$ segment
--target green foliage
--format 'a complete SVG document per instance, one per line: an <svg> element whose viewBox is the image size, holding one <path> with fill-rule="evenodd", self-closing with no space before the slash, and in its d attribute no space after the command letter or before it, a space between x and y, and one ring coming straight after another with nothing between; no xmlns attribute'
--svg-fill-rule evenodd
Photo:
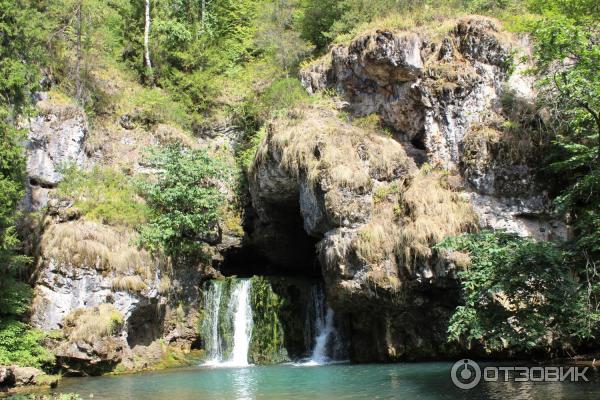
<svg viewBox="0 0 600 400"><path fill-rule="evenodd" d="M24 137L23 132L14 127L13 122L21 111L28 107L31 92L37 87L37 68L33 63L41 58L41 45L40 14L31 1L0 0L0 36L1 40L0 51L0 268L9 268L21 263L22 259L15 256L14 250L18 245L14 224L18 216L17 205L24 195L25 170L24 151L21 144Z"/></svg>
<svg viewBox="0 0 600 400"><path fill-rule="evenodd" d="M29 328L25 323L19 321L28 310L31 299L31 287L15 279L19 272L28 262L28 258L18 254L19 241L16 235L15 223L20 215L17 210L18 202L24 197L25 169L24 151L22 147L23 133L14 127L14 122L20 113L28 109L31 93L37 88L38 68L35 63L43 59L41 19L37 3L25 0L0 0L0 364L16 364L20 365L45 366L52 361L52 355L40 345L42 334Z"/></svg>
<svg viewBox="0 0 600 400"><path fill-rule="evenodd" d="M11 276L5 276L0 283L0 315L23 315L28 311L32 297L32 288L28 284L17 281Z"/></svg>
<svg viewBox="0 0 600 400"><path fill-rule="evenodd" d="M148 166L157 170L155 178L140 182L141 190L152 212L148 224L141 229L141 243L153 251L161 250L174 257L192 257L201 255L202 243L211 240L217 232L220 213L220 206L223 199L219 186L224 179L229 179L223 161L202 149L187 149L178 143L163 148L150 150L146 162Z"/></svg>
<svg viewBox="0 0 600 400"><path fill-rule="evenodd" d="M301 85L298 79L294 78L282 78L272 82L262 93L255 98L248 101L248 107L241 112L250 120L246 122L244 139L240 144L236 150L236 158L243 171L248 171L258 147L260 143L266 134L266 125L263 124L259 129L256 126L272 117L275 113L290 109L300 104L313 101Z"/></svg>
<svg viewBox="0 0 600 400"><path fill-rule="evenodd" d="M54 359L53 354L39 344L44 336L42 332L30 329L25 323L9 318L3 318L0 322L0 364L5 365L17 364L23 366L31 366L41 368L50 366Z"/></svg>
<svg viewBox="0 0 600 400"><path fill-rule="evenodd" d="M301 85L298 79L294 78L284 78L275 81L265 90L260 99L265 108L270 111L277 111L292 108L301 103L310 101L307 93Z"/></svg>
<svg viewBox="0 0 600 400"><path fill-rule="evenodd" d="M448 332L450 340L476 342L489 351L497 351L508 348L521 351L534 349L563 350L588 339L598 333L600 313L590 311L587 306L587 285L582 284L565 260L565 253L553 243L540 242L506 233L485 231L480 233L446 239L437 248L469 253L471 263L467 269L458 273L462 288L464 304L458 307L451 319Z"/></svg>
<svg viewBox="0 0 600 400"><path fill-rule="evenodd" d="M47 46L52 55L46 61L46 65L63 91L73 97L90 112L99 111L105 102L107 96L93 72L99 65L116 59L121 48L123 33L126 28L123 23L122 16L129 7L129 0L112 0L108 2L101 0L54 0L44 2L44 14Z"/></svg>
<svg viewBox="0 0 600 400"><path fill-rule="evenodd" d="M563 177L564 190L556 199L557 210L562 217L568 215L573 222L575 234L569 248L569 257L580 275L585 274L591 282L598 281L597 267L600 263L600 74L600 34L597 28L600 17L600 4L590 0L579 0L567 1L561 0L543 1L533 0L530 5L534 11L542 14L540 19L531 23L532 32L535 39L535 59L537 63L536 72L543 77L540 82L539 106L547 115L546 131L553 135L560 150L550 167L559 176ZM599 306L598 289L592 285L590 289L590 308L597 310Z"/></svg>
<svg viewBox="0 0 600 400"><path fill-rule="evenodd" d="M8 365L15 364L23 366L32 366L40 368L49 367L54 359L52 354L40 344L44 336L42 332L32 329L19 319L28 312L32 296L32 290L30 286L16 280L10 275L4 275L0 283L0 365Z"/></svg>
<svg viewBox="0 0 600 400"><path fill-rule="evenodd" d="M183 127L188 127L191 123L191 119L187 112L186 107L182 104L173 100L173 96L157 88L144 88L143 90L137 91L133 97L127 100L135 107L136 112L133 116L135 121L140 123L148 129L159 123L173 123Z"/></svg>
<svg viewBox="0 0 600 400"><path fill-rule="evenodd" d="M300 25L303 38L309 41L316 46L318 50L324 50L330 43L348 35L352 36L364 30L365 24L396 16L399 22L404 24L411 19L436 21L440 17L451 15L474 13L481 13L494 16L515 14L522 11L524 0L303 0L303 6L304 16ZM420 21L416 21L418 26Z"/></svg>
<svg viewBox="0 0 600 400"><path fill-rule="evenodd" d="M153 65L152 82L171 90L175 97L194 113L201 114L214 105L221 89L216 83L217 77L240 64L252 58L252 42L256 29L254 24L259 3L249 0L216 0L203 2L188 0L178 0L174 2L158 1L151 3L151 22L150 53ZM142 61L143 53L144 2L133 2L130 8L125 10L124 21L128 28L124 33L125 39L124 57L132 68L137 70L146 82L151 83Z"/></svg>
<svg viewBox="0 0 600 400"><path fill-rule="evenodd" d="M259 49L263 51L271 58L275 65L279 66L286 74L298 65L302 58L308 55L311 47L301 36L299 31L300 19L302 15L298 0L281 0L273 2L267 2L262 6L257 18L257 23L258 27L255 42Z"/></svg>
<svg viewBox="0 0 600 400"><path fill-rule="evenodd" d="M302 37L314 44L320 50L324 49L331 40L331 38L328 32L334 24L343 14L343 2L339 0L305 0L304 5L304 14L302 22Z"/></svg>
<svg viewBox="0 0 600 400"><path fill-rule="evenodd" d="M74 166L70 166L63 171L64 178L58 186L57 193L60 197L74 200L74 204L86 218L109 225L124 226L135 228L146 221L148 214L148 208L136 194L137 190L132 180L120 172L113 169L96 167L89 171L82 170Z"/></svg>
<svg viewBox="0 0 600 400"><path fill-rule="evenodd" d="M41 15L36 7L38 2L26 0L0 0L0 36L1 40L0 53L0 120L3 125L11 107L16 113L29 102L29 95L37 86L37 79L38 73L35 63L43 59L43 50L42 46L43 32L41 25Z"/></svg>
<svg viewBox="0 0 600 400"><path fill-rule="evenodd" d="M244 147L244 148L240 150L237 157L243 171L248 171L251 166L255 156L258 147L262 141L266 134L266 128L263 126L262 128L252 135L248 137L247 142Z"/></svg>
<svg viewBox="0 0 600 400"><path fill-rule="evenodd" d="M15 256L14 250L18 243L15 233L15 228L14 224L18 216L17 207L18 203L22 198L24 194L25 170L25 159L23 149L19 142L22 138L21 132L0 120L0 265L4 266L18 260Z"/></svg>

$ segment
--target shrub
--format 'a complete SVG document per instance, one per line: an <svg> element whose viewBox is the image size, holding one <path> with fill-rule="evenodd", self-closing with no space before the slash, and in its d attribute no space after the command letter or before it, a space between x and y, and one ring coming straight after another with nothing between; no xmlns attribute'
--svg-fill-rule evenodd
<svg viewBox="0 0 600 400"><path fill-rule="evenodd" d="M13 276L5 275L0 282L0 365L16 364L22 366L32 366L40 368L49 367L53 361L53 355L41 345L44 335L41 331L35 330L20 320L28 311L32 296L32 288L25 283L15 280Z"/></svg>
<svg viewBox="0 0 600 400"><path fill-rule="evenodd" d="M222 160L212 156L204 149L187 149L178 143L162 148L150 150L146 163L159 172L153 178L139 183L140 187L152 212L149 222L141 230L140 242L152 251L163 251L167 254L174 257L199 256L202 252L202 243L211 241L217 233L220 214L220 205L223 200L223 196L219 189L222 179L228 179L228 173Z"/></svg>
<svg viewBox="0 0 600 400"><path fill-rule="evenodd" d="M297 78L284 78L273 82L269 88L264 93L261 98L262 103L269 109L273 111L289 109L309 100L309 96L302 86Z"/></svg>
<svg viewBox="0 0 600 400"><path fill-rule="evenodd" d="M598 313L588 313L586 297L586 291L573 275L565 259L565 255L557 245L501 232L484 231L477 234L465 235L445 240L438 248L468 253L470 262L463 271L458 272L462 288L464 305L459 306L452 317L448 331L450 340L481 343L487 351L497 351L506 348L517 350L530 350L535 348L562 350L593 335L593 331L584 332L580 327L589 326L587 322L590 316L597 331L599 318Z"/></svg>
<svg viewBox="0 0 600 400"><path fill-rule="evenodd" d="M22 315L28 311L32 296L32 288L27 284L16 280L10 276L4 276L0 282L0 315Z"/></svg>
<svg viewBox="0 0 600 400"><path fill-rule="evenodd" d="M41 342L44 337L43 333L37 330L32 329L26 324L11 318L3 318L0 322L0 365L7 365L16 364L22 366L31 366L41 368L50 366L53 362L54 358L51 352L41 346Z"/></svg>

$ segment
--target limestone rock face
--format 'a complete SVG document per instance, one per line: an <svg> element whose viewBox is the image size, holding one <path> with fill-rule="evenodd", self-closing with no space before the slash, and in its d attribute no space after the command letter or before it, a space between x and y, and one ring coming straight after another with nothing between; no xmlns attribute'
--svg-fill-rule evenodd
<svg viewBox="0 0 600 400"><path fill-rule="evenodd" d="M36 210L44 206L48 200L48 190L56 186L62 179L60 168L71 165L82 167L87 163L88 158L85 152L85 142L88 132L87 118L83 109L73 104L60 104L47 100L45 95L41 95L43 99L37 104L41 114L29 122L28 140L26 145L27 153L27 171L29 182L27 197L25 201L26 209Z"/></svg>
<svg viewBox="0 0 600 400"><path fill-rule="evenodd" d="M469 17L457 21L454 28L440 39L432 39L429 34L387 30L366 33L354 39L348 46L338 45L333 47L329 56L301 71L301 81L310 94L326 88L334 88L346 98L348 111L357 118L376 113L382 122L394 130L396 138L403 143L417 162L427 162L431 165L459 171L466 181L472 202L484 225L495 228L502 227L521 235L549 237L562 237L566 230L563 224L548 217L548 191L536 181L542 152L538 144L516 131L506 127L505 122L512 118L522 120L538 118L530 113L535 95L533 77L525 75L527 64L519 64L513 60L530 51L527 39L518 39L502 31L498 22L485 17ZM500 206L501 212L490 212L492 202Z"/></svg>
<svg viewBox="0 0 600 400"><path fill-rule="evenodd" d="M457 298L456 291L444 292L441 288L451 285L445 278L452 275L452 268L430 252L430 237L418 228L424 224L431 224L430 229L455 234L474 225L475 218L468 205L452 191L442 186L437 175L423 176L399 142L373 131L352 125L336 112L323 106L311 106L294 110L272 121L251 170L250 190L254 207L257 211L260 228L254 234L260 234L260 229L272 233L273 240L264 251L273 263L280 261L273 247L289 252L298 246L294 225L303 227L304 235L318 240L315 247L327 291L329 304L353 327L359 326L368 318L377 331L367 329L361 334L354 328L352 340L355 360L391 359L424 356L431 357L442 334L437 329L424 337L403 335L402 344L390 339L388 345L397 348L393 356L376 348L389 346L381 340L386 337L396 338L410 323L414 332L418 332L418 325L432 316L431 312L443 315L440 324L447 319ZM385 321L395 321L398 309L405 313L406 327L395 324L387 326ZM374 351L368 355L358 349L366 341L378 344L366 346ZM420 202L425 195L432 199L421 208ZM406 310L417 309L422 318L417 318ZM301 221L295 221L286 216L299 213ZM430 296L433 291L447 294L436 298ZM303 273L310 271L310 265L305 263ZM454 299L441 303L442 298Z"/></svg>
<svg viewBox="0 0 600 400"><path fill-rule="evenodd" d="M302 82L310 93L328 87L335 87L348 98L348 108L354 115L361 116L376 113L404 139L415 142L424 147L429 157L429 162L447 167L459 165L460 159L460 143L471 126L486 118L482 113L499 111L499 98L509 89L502 83L507 80L511 46L500 38L498 26L491 20L483 18L472 18L459 21L454 29L439 43L430 41L428 35L402 31L398 32L387 30L363 34L352 41L349 46L339 45L331 50L330 65L319 63L301 72Z"/></svg>
<svg viewBox="0 0 600 400"><path fill-rule="evenodd" d="M123 317L123 322L113 335L88 341L59 341L53 348L60 365L67 373L77 375L97 374L108 371L121 362L134 369L140 366L133 361L143 361L139 354L145 354L144 349L163 337L166 343L188 352L196 337L196 326L198 318L199 282L206 272L194 266L167 273L168 267L135 246L135 234L100 224L80 220L60 221L59 212L56 217L46 219L39 245L31 320L32 325L45 331L66 328L65 319L75 312L109 304ZM179 310L179 299L185 299L186 309Z"/></svg>
<svg viewBox="0 0 600 400"><path fill-rule="evenodd" d="M135 271L117 269L116 255L111 262L111 253L129 252L138 256L149 267L153 266L148 255L136 253L128 248L129 238L103 225L80 221L72 221L55 225L51 223L41 238L41 254L38 270L33 311L31 321L37 327L46 331L60 328L63 319L76 308L94 307L104 303L112 303L128 320L137 307L159 301L158 287L160 279L160 272L156 271L146 279L140 287L130 288L119 286L122 277L131 276ZM79 240L83 245L78 248L73 246L72 240Z"/></svg>
<svg viewBox="0 0 600 400"><path fill-rule="evenodd" d="M307 107L272 120L251 169L250 190L258 222L254 234L275 237L264 253L277 264L272 247L288 250L299 241L285 234L301 224L304 234L316 240L316 250L330 305L352 326L352 358L361 361L437 358L466 351L446 344L447 323L458 302L457 263L450 255L439 253L433 245L444 238L482 227L499 228L544 239L565 234L564 225L549 218L547 189L539 184L536 158L544 141L520 136L518 130L507 128L515 117L523 121L537 117L531 113L534 96L533 81L522 74L525 66L512 66L512 52L527 53L527 44L501 31L499 24L488 18L472 17L457 21L443 37L434 38L422 30L415 32L383 30L364 33L347 45L335 45L323 59L301 71L301 81L309 93L333 87L343 98L345 115L333 111L333 104ZM382 124L392 129L389 138L351 122L375 113ZM300 215L299 221L285 217L291 214ZM432 168L416 168L426 161Z"/></svg>

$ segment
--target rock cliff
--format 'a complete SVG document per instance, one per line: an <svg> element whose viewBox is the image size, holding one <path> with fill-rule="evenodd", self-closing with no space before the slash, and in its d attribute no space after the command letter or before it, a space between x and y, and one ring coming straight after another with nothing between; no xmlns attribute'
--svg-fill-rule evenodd
<svg viewBox="0 0 600 400"><path fill-rule="evenodd" d="M564 235L564 225L547 217L548 191L537 182L536 156L546 143L524 138L532 136L510 129L510 121L517 118L534 122L537 116L528 114L534 95L532 78L522 74L526 66L517 64L515 54L527 53L527 42L502 31L498 23L490 19L473 17L455 21L454 27L442 35L429 33L425 28L413 31L376 30L358 36L347 45L335 45L325 57L301 71L301 81L310 94L333 87L342 99L335 104L321 104L299 108L271 121L251 170L250 189L262 230L283 232L278 226L294 223L281 219L281 209L299 211L304 232L317 241L317 252L330 301L335 310L346 317L351 327L353 359L363 361L445 357L460 350L446 345L446 324L459 299L454 272L464 264L462 254L440 254L433 246L443 238L484 227L502 228L522 234L545 238ZM375 114L391 134L360 125L361 118ZM278 232L278 240L265 253L272 256L278 248L286 248L292 239Z"/></svg>
<svg viewBox="0 0 600 400"><path fill-rule="evenodd" d="M219 263L223 253L240 245L240 233L225 225L210 252L210 260L204 264L172 267L170 260L150 254L136 245L137 233L133 227L107 224L87 217L76 207L73 199L61 197L55 189L63 179L62 168L73 165L84 171L93 167L110 168L127 173L149 174L143 164L143 150L149 146L179 141L191 146L219 147L223 151L232 151L228 141L195 140L176 127L161 123L150 128L123 125L122 118L95 119L93 130L83 109L67 98L54 92L41 93L37 107L40 114L30 120L27 147L28 192L23 204L24 210L37 211L30 217L32 254L35 258L35 269L31 279L35 287L31 318L32 325L47 332L62 331L51 344L59 366L68 374L98 374L118 368L133 370L148 368L163 361L169 352L186 353L197 347L201 292L200 285L203 280L215 274L210 262ZM76 316L83 312L108 306L113 307L123 321L105 335L95 336L92 329L87 337L72 338L67 321L80 325ZM228 197L234 196L232 188L223 186Z"/></svg>

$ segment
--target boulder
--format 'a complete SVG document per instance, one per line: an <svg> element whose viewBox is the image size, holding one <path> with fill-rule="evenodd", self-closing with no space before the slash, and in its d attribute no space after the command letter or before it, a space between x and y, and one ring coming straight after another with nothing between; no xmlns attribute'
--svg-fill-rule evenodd
<svg viewBox="0 0 600 400"><path fill-rule="evenodd" d="M15 383L15 386L19 387L24 386L37 385L39 377L45 375L43 372L36 368L30 367L13 367Z"/></svg>
<svg viewBox="0 0 600 400"><path fill-rule="evenodd" d="M96 338L90 343L83 340L79 340L74 342L68 341L60 345L54 351L58 365L66 374L78 376L97 375L111 371L122 359L123 351L127 344L123 339L112 337Z"/></svg>

